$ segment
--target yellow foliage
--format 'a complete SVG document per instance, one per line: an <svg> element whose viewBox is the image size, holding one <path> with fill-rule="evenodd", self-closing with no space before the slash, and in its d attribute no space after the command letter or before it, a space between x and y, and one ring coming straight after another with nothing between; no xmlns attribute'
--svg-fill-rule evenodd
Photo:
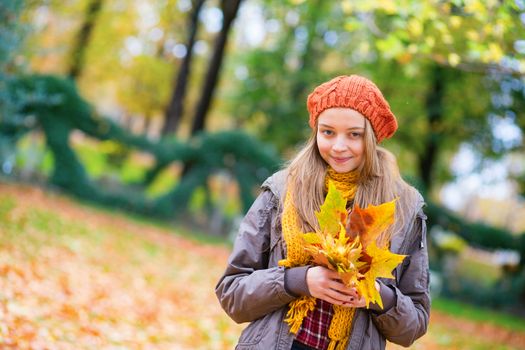
<svg viewBox="0 0 525 350"><path fill-rule="evenodd" d="M350 0L344 0L346 1L342 1L341 5L342 9L345 14L351 14L353 11L352 1Z"/></svg>
<svg viewBox="0 0 525 350"><path fill-rule="evenodd" d="M413 18L408 21L408 24L407 29L409 33L415 37L418 37L422 35L423 31L423 25L421 21L417 19Z"/></svg>
<svg viewBox="0 0 525 350"><path fill-rule="evenodd" d="M482 1L476 0L466 0L465 3L464 11L467 13L472 13L477 15L478 16L483 17L487 16L487 0Z"/></svg>
<svg viewBox="0 0 525 350"><path fill-rule="evenodd" d="M450 23L452 27L456 29L460 27L462 24L462 18L459 16L451 16L450 19Z"/></svg>
<svg viewBox="0 0 525 350"><path fill-rule="evenodd" d="M448 61L450 65L454 67L458 65L461 61L461 57L458 54L454 53L450 53L448 57Z"/></svg>
<svg viewBox="0 0 525 350"><path fill-rule="evenodd" d="M396 3L394 0L382 0L377 2L381 10L382 9L385 13L390 14L395 14L398 10Z"/></svg>
<svg viewBox="0 0 525 350"><path fill-rule="evenodd" d="M367 303L367 307L369 306L369 302L377 303L382 309L383 305L379 293L375 288L375 282L376 278L394 278L392 271L403 261L406 256L392 253L387 248L381 249L376 246L375 241L367 247L366 252L372 259L372 261L369 267L369 271L365 275L366 283L363 283L364 288L359 293L364 296Z"/></svg>
<svg viewBox="0 0 525 350"><path fill-rule="evenodd" d="M466 33L467 38L472 41L478 41L480 38L480 36L478 32L474 30L468 30Z"/></svg>

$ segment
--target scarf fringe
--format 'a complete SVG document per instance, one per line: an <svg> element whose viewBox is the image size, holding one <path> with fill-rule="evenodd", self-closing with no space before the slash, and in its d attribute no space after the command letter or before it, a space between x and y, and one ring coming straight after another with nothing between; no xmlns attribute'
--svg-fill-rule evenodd
<svg viewBox="0 0 525 350"><path fill-rule="evenodd" d="M347 348L348 341L349 339L347 337L346 339L340 340L330 340L329 346L328 346L327 350L346 350Z"/></svg>
<svg viewBox="0 0 525 350"><path fill-rule="evenodd" d="M298 332L302 324L303 320L309 312L315 309L316 302L316 298L304 296L292 301L289 305L290 307L288 311L286 316L288 317L285 321L290 327L290 331L295 334Z"/></svg>

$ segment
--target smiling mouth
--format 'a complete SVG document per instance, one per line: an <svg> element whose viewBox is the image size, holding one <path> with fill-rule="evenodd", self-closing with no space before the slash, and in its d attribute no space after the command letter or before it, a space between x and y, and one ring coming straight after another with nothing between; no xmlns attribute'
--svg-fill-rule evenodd
<svg viewBox="0 0 525 350"><path fill-rule="evenodd" d="M351 159L351 157L347 157L341 158L332 157L333 160L338 163L343 163Z"/></svg>

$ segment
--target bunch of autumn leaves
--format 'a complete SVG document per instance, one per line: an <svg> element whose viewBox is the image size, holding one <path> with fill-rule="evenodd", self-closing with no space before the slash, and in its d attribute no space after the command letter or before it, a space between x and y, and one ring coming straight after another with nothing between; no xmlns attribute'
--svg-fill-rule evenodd
<svg viewBox="0 0 525 350"><path fill-rule="evenodd" d="M376 278L394 278L392 272L403 260L406 256L392 253L388 248L388 240L382 240L378 243L378 238L394 223L395 209L395 200L376 206L370 205L364 210L356 204L348 217L346 206L347 202L331 181L324 204L316 214L319 223L320 231L303 234L305 250L311 255L312 264L323 266L338 272L344 284L350 287L355 287L360 295L364 297L368 308L370 303L376 303L383 309L383 305L380 295L375 286ZM350 223L348 230L346 225L348 218Z"/></svg>

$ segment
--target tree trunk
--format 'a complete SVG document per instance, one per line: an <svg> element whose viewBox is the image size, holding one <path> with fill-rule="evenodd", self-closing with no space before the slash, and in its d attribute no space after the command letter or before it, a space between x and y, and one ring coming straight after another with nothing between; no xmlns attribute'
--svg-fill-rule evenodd
<svg viewBox="0 0 525 350"><path fill-rule="evenodd" d="M205 0L192 0L192 10L189 19L188 25L189 31L186 45L187 49L187 53L183 60L174 80L174 89L170 100L165 112L165 121L162 131L162 135L176 132L179 126L184 110L184 101L186 93L188 78L190 74L193 55L193 49L198 29L198 17Z"/></svg>
<svg viewBox="0 0 525 350"><path fill-rule="evenodd" d="M193 122L191 130L191 134L194 135L198 132L204 129L207 113L211 104L212 97L217 84L221 66L224 55L224 50L226 46L230 28L236 16L242 0L221 0L221 7L223 14L223 24L221 30L216 39L213 54L207 71L201 96L198 103L195 114L193 118Z"/></svg>
<svg viewBox="0 0 525 350"><path fill-rule="evenodd" d="M79 31L71 53L71 64L67 75L75 81L80 75L84 67L86 50L92 34L94 26L102 8L103 0L92 0L89 4L85 15L84 22Z"/></svg>
<svg viewBox="0 0 525 350"><path fill-rule="evenodd" d="M419 172L424 186L424 190L428 193L430 192L432 184L432 177L438 155L439 129L443 116L443 106L445 69L439 65L435 65L432 69L431 76L432 81L431 86L426 98L426 109L428 114L429 132L426 137L423 151L419 158Z"/></svg>

